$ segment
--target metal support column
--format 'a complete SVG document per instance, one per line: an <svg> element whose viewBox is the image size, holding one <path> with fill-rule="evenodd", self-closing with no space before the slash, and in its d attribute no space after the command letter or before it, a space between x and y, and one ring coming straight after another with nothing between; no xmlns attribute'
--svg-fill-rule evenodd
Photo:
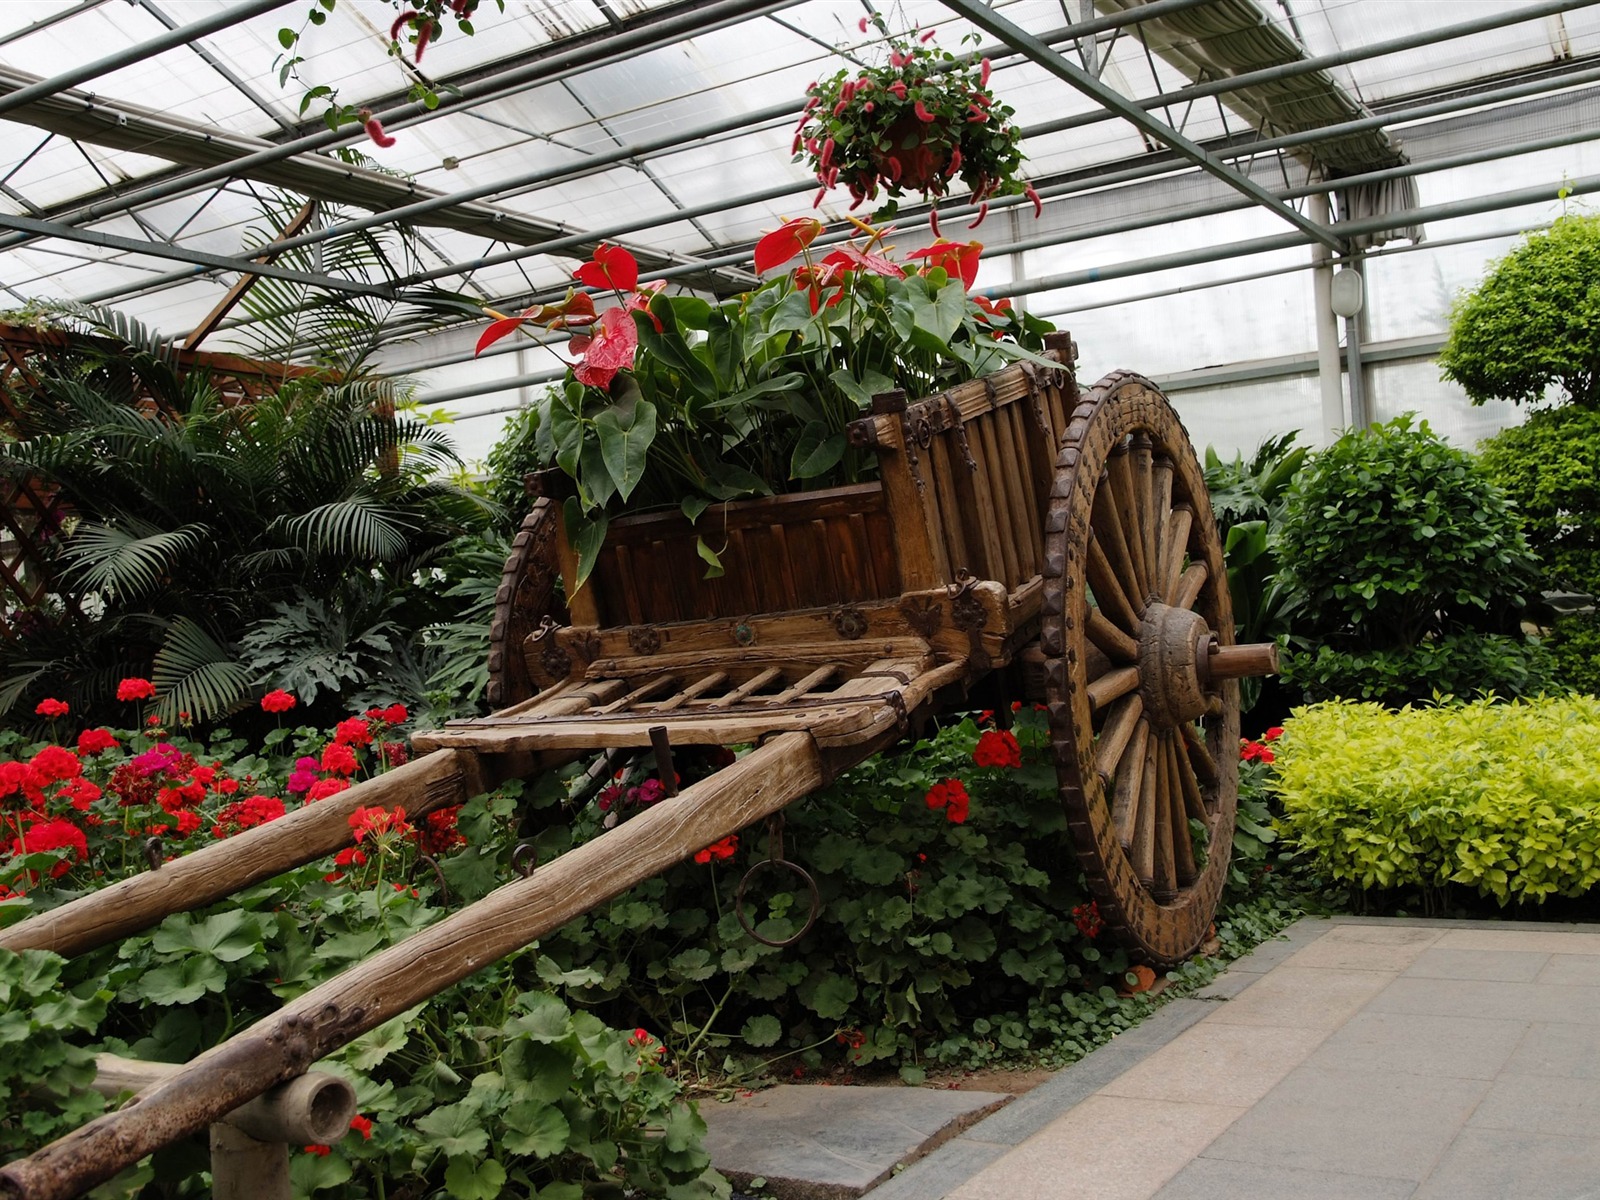
<svg viewBox="0 0 1600 1200"><path fill-rule="evenodd" d="M1332 256L1327 247L1319 243L1312 243L1314 309L1321 399L1322 433L1328 441L1335 439L1347 424L1341 375L1338 322L1331 305L1332 279ZM1317 193L1306 198L1312 221L1325 225L1330 221L1330 208L1326 194Z"/></svg>

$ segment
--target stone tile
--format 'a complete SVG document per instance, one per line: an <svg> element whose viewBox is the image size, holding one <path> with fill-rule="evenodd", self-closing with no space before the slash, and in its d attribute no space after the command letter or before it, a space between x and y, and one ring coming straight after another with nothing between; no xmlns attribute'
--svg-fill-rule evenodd
<svg viewBox="0 0 1600 1200"><path fill-rule="evenodd" d="M1594 1141L1535 1133L1469 1127L1461 1133L1414 1195L1415 1200L1591 1200L1600 1194L1600 1145Z"/></svg>
<svg viewBox="0 0 1600 1200"><path fill-rule="evenodd" d="M1220 975L1204 988L1194 993L1196 999L1209 1001L1233 999L1261 978L1261 974L1229 970Z"/></svg>
<svg viewBox="0 0 1600 1200"><path fill-rule="evenodd" d="M1326 1039L1308 1059L1308 1065L1338 1070L1375 1073L1392 1072L1418 1075L1493 1080L1517 1049L1528 1028L1525 1022L1368 1011L1358 1013Z"/></svg>
<svg viewBox="0 0 1600 1200"><path fill-rule="evenodd" d="M1336 926L1322 937L1298 951L1286 961L1286 966L1356 970L1377 970L1398 972L1405 969L1442 935L1438 931L1405 927Z"/></svg>
<svg viewBox="0 0 1600 1200"><path fill-rule="evenodd" d="M869 1193L871 1200L941 1200L953 1190L1004 1155L1011 1146L971 1140L963 1136L954 1139L942 1146L933 1154L916 1161L900 1173L871 1189Z"/></svg>
<svg viewBox="0 0 1600 1200"><path fill-rule="evenodd" d="M1401 1012L1456 1017L1479 1017L1498 1020L1600 1024L1600 988L1577 987L1527 983L1399 977L1372 1000L1369 1007L1374 1011Z"/></svg>
<svg viewBox="0 0 1600 1200"><path fill-rule="evenodd" d="M1263 974L1293 955L1300 948L1317 940L1338 926L1324 919L1307 917L1299 920L1274 938L1257 946L1249 953L1229 965L1227 973Z"/></svg>
<svg viewBox="0 0 1600 1200"><path fill-rule="evenodd" d="M1404 972L1405 976L1507 982L1533 982L1551 959L1549 953L1511 950L1475 950L1432 947L1424 951Z"/></svg>
<svg viewBox="0 0 1600 1200"><path fill-rule="evenodd" d="M1600 933L1585 932L1593 926L1574 926L1574 932L1545 932L1516 929L1462 929L1446 931L1436 944L1442 949L1488 950L1515 950L1547 953L1600 955Z"/></svg>
<svg viewBox="0 0 1600 1200"><path fill-rule="evenodd" d="M1004 1094L912 1088L780 1086L728 1105L706 1105L701 1111L709 1129L704 1144L715 1166L738 1182L762 1175L778 1188L831 1199L856 1196L889 1176L893 1166L923 1150L954 1123L971 1120L1011 1098Z"/></svg>
<svg viewBox="0 0 1600 1200"><path fill-rule="evenodd" d="M1600 1144L1600 1079L1568 1078L1556 1080L1528 1075L1506 1075L1494 1082L1468 1123L1471 1128L1508 1130L1585 1139ZM1600 1192L1600 1175L1594 1185Z"/></svg>
<svg viewBox="0 0 1600 1200"><path fill-rule="evenodd" d="M1246 1107L1258 1101L1328 1036L1324 1030L1251 1025L1232 1025L1204 1022L1154 1053L1104 1087L1100 1094Z"/></svg>
<svg viewBox="0 0 1600 1200"><path fill-rule="evenodd" d="M1152 1200L1408 1200L1416 1186L1411 1181L1326 1171L1307 1171L1278 1166L1217 1160L1202 1156L1187 1165Z"/></svg>
<svg viewBox="0 0 1600 1200"><path fill-rule="evenodd" d="M1296 967L1283 964L1235 999L1222 1003L1207 1022L1248 1025L1266 1025L1331 1030L1341 1025L1395 979L1393 973Z"/></svg>
<svg viewBox="0 0 1600 1200"><path fill-rule="evenodd" d="M1600 1030L1594 1026L1559 1022L1540 1022L1532 1025L1514 1053L1502 1069L1501 1076L1524 1075L1554 1078L1600 1079Z"/></svg>
<svg viewBox="0 0 1600 1200"><path fill-rule="evenodd" d="M1146 1200L1245 1111L1236 1107L1094 1095L949 1194L952 1200Z"/></svg>
<svg viewBox="0 0 1600 1200"><path fill-rule="evenodd" d="M1547 965L1537 977L1537 983L1544 984L1593 987L1600 987L1600 956L1556 954L1549 957Z"/></svg>
<svg viewBox="0 0 1600 1200"><path fill-rule="evenodd" d="M1357 1165L1362 1174L1420 1182L1453 1139L1490 1085L1484 1081L1455 1079L1445 1086L1436 1078L1396 1073L1379 1074L1333 1070L1308 1064L1300 1066L1208 1148L1205 1157L1313 1171L1341 1172Z"/></svg>

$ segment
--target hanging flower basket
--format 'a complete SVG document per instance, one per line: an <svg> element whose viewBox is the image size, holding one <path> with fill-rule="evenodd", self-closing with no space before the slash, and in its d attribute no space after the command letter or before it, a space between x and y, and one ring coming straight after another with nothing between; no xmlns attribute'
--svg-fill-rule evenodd
<svg viewBox="0 0 1600 1200"><path fill-rule="evenodd" d="M852 68L812 84L793 145L796 161L804 161L820 182L815 205L836 185L850 190L853 209L882 195L886 202L874 213L880 219L892 216L906 193L919 193L934 204L933 225L937 233L937 204L957 180L966 185L979 209L975 227L987 213L987 202L994 197L1025 194L1034 201L1036 216L1042 206L1037 192L1021 176L1020 130L1011 124L1013 109L996 100L988 85L991 69L988 59L956 55L931 45L932 31L913 43L890 38L888 64L862 70ZM887 38L888 30L881 18L870 19Z"/></svg>

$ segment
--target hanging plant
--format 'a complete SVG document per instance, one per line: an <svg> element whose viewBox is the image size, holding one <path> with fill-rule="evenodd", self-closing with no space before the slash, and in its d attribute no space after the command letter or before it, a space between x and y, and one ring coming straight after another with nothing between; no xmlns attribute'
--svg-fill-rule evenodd
<svg viewBox="0 0 1600 1200"><path fill-rule="evenodd" d="M959 56L932 45L933 30L913 42L892 37L881 15L861 19L862 32L874 25L887 40L888 63L865 69L850 68L809 86L807 104L794 137L795 161L804 161L821 185L813 205L819 205L828 190L839 185L851 191L853 209L884 194L888 201L874 213L877 218L892 217L906 192L918 193L933 203L931 223L938 234L937 205L957 179L966 185L979 211L970 228L983 222L991 198L1026 194L1034 203L1036 217L1042 209L1039 194L1020 174L1024 159L1012 108L996 100L989 87L991 62L974 54Z"/></svg>

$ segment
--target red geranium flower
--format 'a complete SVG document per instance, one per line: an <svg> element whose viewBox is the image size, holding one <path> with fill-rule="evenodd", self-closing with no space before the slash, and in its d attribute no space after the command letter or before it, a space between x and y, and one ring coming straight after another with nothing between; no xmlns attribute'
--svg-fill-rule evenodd
<svg viewBox="0 0 1600 1200"><path fill-rule="evenodd" d="M55 878L65 875L75 863L87 859L87 841L83 830L69 821L58 819L35 822L24 831L21 840L13 842L13 853L34 853L63 849L70 851L69 855L50 869L50 877Z"/></svg>
<svg viewBox="0 0 1600 1200"><path fill-rule="evenodd" d="M82 765L79 759L69 751L59 746L47 745L29 760L29 765L44 782L54 782L74 778L82 774Z"/></svg>
<svg viewBox="0 0 1600 1200"><path fill-rule="evenodd" d="M414 827L407 821L404 807L396 806L392 811L379 806L358 806L348 819L350 826L354 832L356 841L360 842L369 834L376 836L386 833L410 834L414 832Z"/></svg>
<svg viewBox="0 0 1600 1200"><path fill-rule="evenodd" d="M694 861L698 864L708 864L714 860L724 860L730 858L735 854L738 844L737 835L732 835L713 844L694 854Z"/></svg>
<svg viewBox="0 0 1600 1200"><path fill-rule="evenodd" d="M270 713L280 714L289 710L296 706L297 698L282 689L276 689L267 693L260 701L261 708Z"/></svg>
<svg viewBox="0 0 1600 1200"><path fill-rule="evenodd" d="M69 712L69 705L65 702L52 698L46 698L37 705L35 710L36 714L52 719L64 716Z"/></svg>
<svg viewBox="0 0 1600 1200"><path fill-rule="evenodd" d="M1014 735L1008 730L988 730L981 735L974 752L974 762L981 767L1003 767L1016 768L1021 766L1020 747Z"/></svg>
<svg viewBox="0 0 1600 1200"><path fill-rule="evenodd" d="M336 741L327 746L323 753L320 765L322 770L341 775L351 775L357 770L357 760L354 752L347 743Z"/></svg>
<svg viewBox="0 0 1600 1200"><path fill-rule="evenodd" d="M1283 735L1284 729L1280 726L1275 726L1266 730L1262 737L1262 742L1270 742L1275 741Z"/></svg>
<svg viewBox="0 0 1600 1200"><path fill-rule="evenodd" d="M961 779L947 779L931 787L925 797L925 801L929 808L944 810L947 818L951 823L964 823L969 813L970 798Z"/></svg>
<svg viewBox="0 0 1600 1200"><path fill-rule="evenodd" d="M79 755L86 756L117 748L118 743L108 730L98 728L84 730L78 737L77 748Z"/></svg>
<svg viewBox="0 0 1600 1200"><path fill-rule="evenodd" d="M309 789L306 796L308 803L322 800L346 790L351 786L348 780L335 778L328 778L316 782Z"/></svg>
<svg viewBox="0 0 1600 1200"><path fill-rule="evenodd" d="M117 691L117 700L122 701L135 701L154 697L156 693L154 685L148 679L138 678L128 678L120 681Z"/></svg>
<svg viewBox="0 0 1600 1200"><path fill-rule="evenodd" d="M367 1117L357 1114L351 1118L350 1131L359 1132L364 1140L371 1140L372 1121Z"/></svg>
<svg viewBox="0 0 1600 1200"><path fill-rule="evenodd" d="M353 746L363 746L371 743L372 737L367 721L359 717L353 717L339 722L335 728L335 743Z"/></svg>

